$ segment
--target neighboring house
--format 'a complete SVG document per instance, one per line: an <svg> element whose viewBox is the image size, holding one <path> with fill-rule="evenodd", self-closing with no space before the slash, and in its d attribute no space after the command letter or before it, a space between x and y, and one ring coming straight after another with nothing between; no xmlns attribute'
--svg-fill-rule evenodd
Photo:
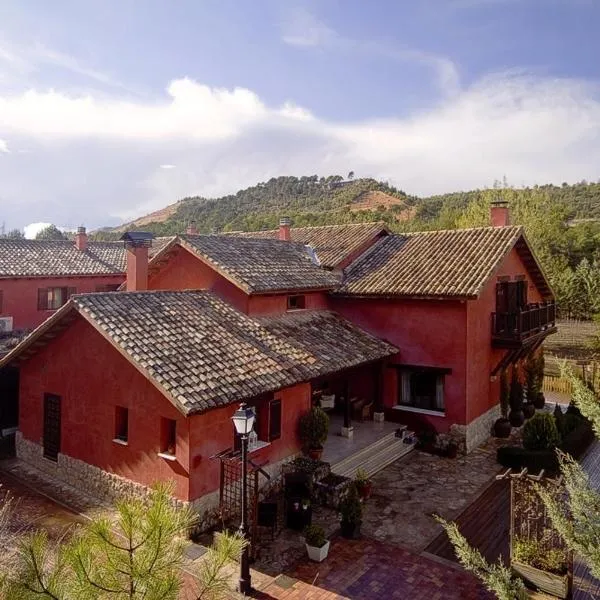
<svg viewBox="0 0 600 600"><path fill-rule="evenodd" d="M509 227L506 207L492 207L492 228L393 235L379 225L303 228L298 236L285 220L277 240L273 234L201 236L190 233L168 239L149 261L149 236L141 233L127 234L127 293L76 295L0 362L20 369L19 456L72 483L92 489L106 497L162 479L175 479L177 498L207 508L215 504L218 493L226 494L225 457L235 456L235 438L230 418L240 400L257 407L258 419L253 445L256 472L269 473L299 451L297 419L318 397L344 399L342 435L351 436L355 417L410 422L418 417L464 441L468 451L489 435L491 424L498 414L499 373L533 352L554 329L554 297L520 227ZM357 413L349 400L366 399Z"/></svg>
<svg viewBox="0 0 600 600"><path fill-rule="evenodd" d="M122 242L89 242L85 227L79 227L74 242L63 241L13 239L0 239L0 333L34 329L68 301L72 294L117 290L125 278L125 250ZM157 251L171 238L158 238L153 245L153 251Z"/></svg>

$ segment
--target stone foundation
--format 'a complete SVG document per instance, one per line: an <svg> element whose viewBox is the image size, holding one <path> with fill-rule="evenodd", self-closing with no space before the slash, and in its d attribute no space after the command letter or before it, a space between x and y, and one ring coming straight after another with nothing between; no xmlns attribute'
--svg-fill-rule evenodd
<svg viewBox="0 0 600 600"><path fill-rule="evenodd" d="M499 403L487 411L465 426L456 424L452 425L450 429L450 436L459 443L459 447L463 448L467 454L484 442L491 436L493 423L501 416Z"/></svg>
<svg viewBox="0 0 600 600"><path fill-rule="evenodd" d="M48 477L62 482L103 503L112 505L118 500L126 498L147 499L152 489L148 487L79 460L59 453L57 462L43 458L43 446L22 437L21 432L17 432L15 441L17 458L30 465ZM216 490L190 502L183 501L173 498L173 505L179 507L191 507L198 517L197 531L203 531L221 523L219 507L219 490ZM262 469L272 477L266 481L260 492L261 497L280 484L282 465L295 457L291 456L276 463L265 465Z"/></svg>

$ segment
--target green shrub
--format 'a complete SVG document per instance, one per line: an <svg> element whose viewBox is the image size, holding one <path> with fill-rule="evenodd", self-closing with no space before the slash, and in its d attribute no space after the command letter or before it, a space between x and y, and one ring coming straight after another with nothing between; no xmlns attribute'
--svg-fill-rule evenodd
<svg viewBox="0 0 600 600"><path fill-rule="evenodd" d="M308 545L314 547L321 548L326 544L327 540L324 529L322 527L313 524L308 526L305 530L305 540Z"/></svg>
<svg viewBox="0 0 600 600"><path fill-rule="evenodd" d="M301 417L299 421L299 433L301 441L305 449L313 449L322 447L327 438L329 429L329 417L320 407L314 407Z"/></svg>
<svg viewBox="0 0 600 600"><path fill-rule="evenodd" d="M349 486L347 494L341 499L339 506L339 511L341 515L341 520L349 524L358 524L362 522L363 507L355 484L354 483Z"/></svg>
<svg viewBox="0 0 600 600"><path fill-rule="evenodd" d="M523 387L516 371L514 368L511 380L509 396L509 401L510 407L512 411L521 411L523 404Z"/></svg>
<svg viewBox="0 0 600 600"><path fill-rule="evenodd" d="M535 415L525 424L523 432L523 445L526 450L550 450L555 448L560 442L560 438L554 417L547 413L540 412Z"/></svg>
<svg viewBox="0 0 600 600"><path fill-rule="evenodd" d="M546 547L535 539L529 539L517 538L514 543L513 550L513 558L517 561L548 572L560 575L566 574L568 566L568 552L563 548L550 548Z"/></svg>
<svg viewBox="0 0 600 600"><path fill-rule="evenodd" d="M560 435L562 439L566 438L569 434L579 428L584 422L584 418L572 413L566 413L560 423L560 427L557 421L557 426Z"/></svg>
<svg viewBox="0 0 600 600"><path fill-rule="evenodd" d="M530 473L535 474L539 473L542 469L547 473L559 473L559 468L558 459L555 450L527 450L521 447L513 446L498 447L497 454L497 462L503 466L518 471L527 468Z"/></svg>

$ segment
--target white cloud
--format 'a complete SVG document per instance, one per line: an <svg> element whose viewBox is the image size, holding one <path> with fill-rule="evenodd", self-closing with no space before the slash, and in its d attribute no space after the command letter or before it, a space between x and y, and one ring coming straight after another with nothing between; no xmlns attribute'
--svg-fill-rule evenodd
<svg viewBox="0 0 600 600"><path fill-rule="evenodd" d="M162 169L168 170L176 168L176 165L168 164L161 164L160 167Z"/></svg>
<svg viewBox="0 0 600 600"><path fill-rule="evenodd" d="M90 228L115 223L161 207L188 195L219 196L282 174L343 174L353 169L358 176L372 176L387 180L410 193L421 195L486 186L505 175L513 185L597 179L600 160L600 90L597 85L579 80L530 77L522 73L505 73L483 79L445 98L434 108L402 118L373 119L341 123L326 120L290 102L278 107L271 107L250 90L239 88L231 90L214 89L184 78L170 83L166 99L149 103L94 96L77 97L56 91L43 93L33 90L20 95L0 96L0 130L10 136L11 146L31 149L27 154L12 153L0 162L0 197L4 219L11 228L33 220L59 222L71 228L85 222Z"/></svg>
<svg viewBox="0 0 600 600"><path fill-rule="evenodd" d="M0 153L9 153L9 150L8 145L6 141L2 139L0 139Z"/></svg>
<svg viewBox="0 0 600 600"><path fill-rule="evenodd" d="M26 239L35 239L38 233L47 227L51 225L51 223L45 222L37 222L35 223L30 223L24 227L24 234Z"/></svg>
<svg viewBox="0 0 600 600"><path fill-rule="evenodd" d="M308 49L317 47L334 50L340 52L369 56L379 59L384 59L400 62L408 62L420 64L432 70L437 84L441 91L447 94L454 94L460 88L460 78L457 66L449 58L418 49L405 47L396 43L389 43L384 40L366 41L351 39L343 36L321 21L314 15L305 9L295 9L290 11L281 26L281 38L284 43L304 49Z"/></svg>

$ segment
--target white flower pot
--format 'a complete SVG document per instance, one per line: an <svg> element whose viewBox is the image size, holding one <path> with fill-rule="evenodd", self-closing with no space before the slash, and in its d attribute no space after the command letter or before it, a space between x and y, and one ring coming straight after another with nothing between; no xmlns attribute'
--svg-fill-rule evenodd
<svg viewBox="0 0 600 600"><path fill-rule="evenodd" d="M319 548L306 544L306 547L308 554L309 559L316 562L322 562L326 557L327 559L330 543L328 540L323 546Z"/></svg>

